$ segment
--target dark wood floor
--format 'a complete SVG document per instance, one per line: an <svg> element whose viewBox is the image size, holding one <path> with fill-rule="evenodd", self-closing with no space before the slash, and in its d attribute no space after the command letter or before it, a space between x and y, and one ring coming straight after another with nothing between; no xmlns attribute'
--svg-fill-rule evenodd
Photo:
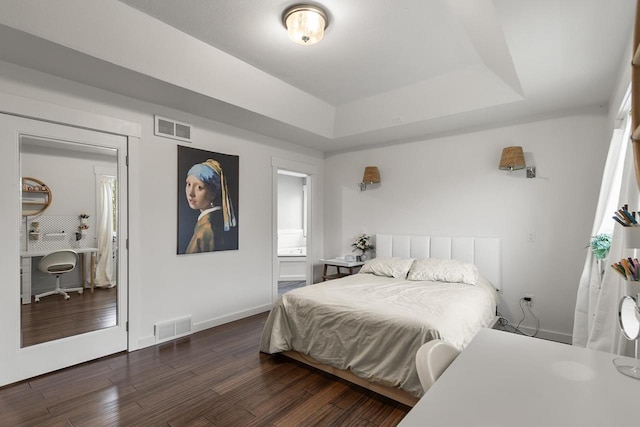
<svg viewBox="0 0 640 427"><path fill-rule="evenodd" d="M21 318L22 346L24 347L104 328L115 326L117 321L117 287L112 288L96 288L92 294L89 289L85 289L82 295L75 292L69 293L71 299L65 300L62 295L53 295L41 298L40 302L21 305Z"/></svg>
<svg viewBox="0 0 640 427"><path fill-rule="evenodd" d="M0 389L0 426L396 426L410 408L281 356L266 355L258 352L260 335L267 316L265 313L194 334L178 340L129 353L120 353L12 385Z"/></svg>

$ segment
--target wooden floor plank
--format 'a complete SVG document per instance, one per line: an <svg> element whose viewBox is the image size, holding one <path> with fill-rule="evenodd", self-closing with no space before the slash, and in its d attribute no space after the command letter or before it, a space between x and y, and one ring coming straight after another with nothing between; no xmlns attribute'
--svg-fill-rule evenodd
<svg viewBox="0 0 640 427"><path fill-rule="evenodd" d="M32 302L28 304L21 304L21 339L24 347L114 326L117 324L117 287L112 288L96 288L94 294L88 290L82 294L70 293L70 299L66 300L60 294L42 298L39 302Z"/></svg>
<svg viewBox="0 0 640 427"><path fill-rule="evenodd" d="M329 403L327 403L312 413L304 419L304 422L299 424L306 425L329 426L333 426L338 425L338 421L343 414L343 410Z"/></svg>
<svg viewBox="0 0 640 427"><path fill-rule="evenodd" d="M285 416L278 420L275 425L281 427L286 427L300 424L304 420L312 414L324 406L334 398L345 390L347 386L339 381L331 384L324 390L318 393L297 407L293 410L288 412Z"/></svg>
<svg viewBox="0 0 640 427"><path fill-rule="evenodd" d="M211 421L215 426L248 426L257 421L254 415L244 409L231 404L226 403L220 406L217 406L207 411L206 419Z"/></svg>
<svg viewBox="0 0 640 427"><path fill-rule="evenodd" d="M15 426L185 426L341 426L354 425L391 427L397 425L408 412L409 408L362 388L287 358L263 354L258 351L261 332L267 317L265 313L131 353L119 353L8 386L0 388L0 425Z"/></svg>
<svg viewBox="0 0 640 427"><path fill-rule="evenodd" d="M121 387L112 384L110 387L103 388L72 399L68 399L62 400L57 403L53 402L47 404L48 411L53 415L59 415L70 414L74 412L81 413L87 411L98 411L106 404L116 403L116 404L124 402L127 396L132 396L136 393L136 389L131 386Z"/></svg>
<svg viewBox="0 0 640 427"><path fill-rule="evenodd" d="M407 412L407 408L402 405L397 405L387 417L380 425L380 427L390 427L397 426L400 422L405 416Z"/></svg>

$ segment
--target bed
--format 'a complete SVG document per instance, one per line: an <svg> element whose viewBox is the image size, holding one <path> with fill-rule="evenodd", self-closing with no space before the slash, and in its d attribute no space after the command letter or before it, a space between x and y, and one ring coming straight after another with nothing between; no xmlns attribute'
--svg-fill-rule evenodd
<svg viewBox="0 0 640 427"><path fill-rule="evenodd" d="M423 393L415 367L415 354L420 346L431 339L443 339L461 350L481 328L492 326L496 319L497 291L500 286L500 246L498 238L444 237L376 235L376 257L363 266L361 273L288 292L277 300L267 319L261 340L260 351L270 354L280 353L370 389L412 407Z"/></svg>

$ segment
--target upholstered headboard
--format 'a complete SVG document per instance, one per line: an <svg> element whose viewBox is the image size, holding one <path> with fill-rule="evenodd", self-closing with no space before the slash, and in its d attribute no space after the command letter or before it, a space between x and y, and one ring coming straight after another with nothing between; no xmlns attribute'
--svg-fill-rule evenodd
<svg viewBox="0 0 640 427"><path fill-rule="evenodd" d="M426 258L452 259L475 264L478 268L479 272L491 282L497 290L501 290L501 261L500 242L499 238L475 237L441 237L377 234L375 244L377 257Z"/></svg>

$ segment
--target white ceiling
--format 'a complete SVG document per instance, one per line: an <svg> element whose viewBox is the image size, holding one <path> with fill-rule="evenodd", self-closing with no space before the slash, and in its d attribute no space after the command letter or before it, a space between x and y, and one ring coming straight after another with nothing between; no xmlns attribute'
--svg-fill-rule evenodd
<svg viewBox="0 0 640 427"><path fill-rule="evenodd" d="M608 103L624 56L629 47L635 2L627 0L329 0L314 3L327 9L330 21L324 39L317 45L301 46L289 41L281 22L282 11L295 2L275 0L124 0L107 5L96 0L81 3L77 0L60 0L61 7L47 11L44 1L4 0L0 8L0 59L168 106L326 152L332 152L429 137L481 127L488 127ZM250 65L245 76L237 72L237 80L250 77L254 68L299 91L307 98L290 102L289 111L266 105L251 93L231 93L223 97L180 81L130 66L134 46L120 45L120 58L83 47L81 38L92 39L80 30L64 29L69 15L87 22L83 31L91 32L92 15L136 17L141 41L154 32L158 23L172 27ZM74 57L71 67L40 60L33 50L52 52L53 48L64 58ZM58 23L54 31L33 24L41 14ZM202 56L183 66L185 77L194 67L208 66ZM274 105L287 100L274 89L271 99ZM315 112L319 110L328 112L326 117ZM61 35L53 41L52 31ZM75 10L63 10L66 3ZM310 117L299 119L308 110ZM80 70L92 69L91 75Z"/></svg>
<svg viewBox="0 0 640 427"><path fill-rule="evenodd" d="M137 9L240 59L333 105L339 105L400 88L478 63L480 59L459 20L443 0L419 1L326 0L322 3L330 17L325 40L313 46L299 46L289 42L280 18L283 10L290 3L276 0L254 1L162 0L121 0Z"/></svg>

